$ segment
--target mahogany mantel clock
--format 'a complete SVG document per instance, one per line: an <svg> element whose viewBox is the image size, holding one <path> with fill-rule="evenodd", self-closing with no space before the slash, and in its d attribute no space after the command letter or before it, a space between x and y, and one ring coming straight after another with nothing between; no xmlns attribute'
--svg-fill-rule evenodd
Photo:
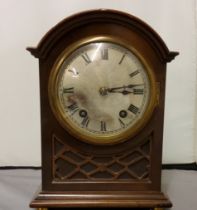
<svg viewBox="0 0 197 210"><path fill-rule="evenodd" d="M179 53L170 52L158 34L142 21L135 17L118 11L106 10L93 10L74 15L62 21L48 32L40 42L37 48L27 48L39 61L41 106L42 157L42 188L30 204L31 207L41 208L92 207L125 207L151 209L171 206L171 203L160 190L164 104L166 69L166 63L171 61Z"/></svg>

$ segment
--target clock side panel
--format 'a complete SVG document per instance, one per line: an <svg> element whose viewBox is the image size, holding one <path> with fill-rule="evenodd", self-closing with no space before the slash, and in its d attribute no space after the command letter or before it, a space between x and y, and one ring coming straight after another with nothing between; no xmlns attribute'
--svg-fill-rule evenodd
<svg viewBox="0 0 197 210"><path fill-rule="evenodd" d="M162 165L162 161L163 141L164 116L165 104L165 95L166 75L166 64L162 63L161 65L157 64L155 65L158 67L160 66L161 67L159 68L157 68L158 72L156 73L157 77L157 81L158 81L157 85L158 97L157 116L157 120L155 121L154 128L154 143L152 147L152 162L152 180L154 180L154 188L157 189L161 190L161 179ZM160 68L163 69L162 73L161 71L160 73L159 70Z"/></svg>

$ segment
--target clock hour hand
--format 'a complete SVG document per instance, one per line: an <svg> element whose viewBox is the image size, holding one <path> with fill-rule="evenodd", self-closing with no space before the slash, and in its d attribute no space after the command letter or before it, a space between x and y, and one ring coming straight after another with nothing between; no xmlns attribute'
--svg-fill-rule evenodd
<svg viewBox="0 0 197 210"><path fill-rule="evenodd" d="M130 91L124 90L120 91L116 90L112 90L114 91L111 91L111 93L122 93L124 95L131 94L129 93L134 93L134 91Z"/></svg>

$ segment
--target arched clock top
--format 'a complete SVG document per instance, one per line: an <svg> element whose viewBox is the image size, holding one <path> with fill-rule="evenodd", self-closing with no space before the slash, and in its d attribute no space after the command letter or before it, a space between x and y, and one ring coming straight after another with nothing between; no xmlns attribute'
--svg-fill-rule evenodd
<svg viewBox="0 0 197 210"><path fill-rule="evenodd" d="M57 43L72 30L82 27L89 24L100 23L107 23L120 25L125 26L138 33L139 36L143 37L149 44L152 47L162 63L170 62L172 60L180 53L176 52L170 51L169 50L166 45L159 35L148 25L144 22L138 18L129 14L122 12L114 10L102 9L97 10L92 10L79 13L71 16L65 19L52 28L46 35L42 38L37 47L28 47L27 50L31 52L31 54L40 59L45 59L50 51L55 48Z"/></svg>

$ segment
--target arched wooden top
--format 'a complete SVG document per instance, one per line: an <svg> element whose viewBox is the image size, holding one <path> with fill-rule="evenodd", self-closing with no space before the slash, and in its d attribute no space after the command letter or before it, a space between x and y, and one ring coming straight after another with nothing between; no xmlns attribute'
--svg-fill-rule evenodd
<svg viewBox="0 0 197 210"><path fill-rule="evenodd" d="M83 12L70 16L59 23L52 28L41 40L36 48L30 47L27 48L28 51L37 58L41 58L44 59L57 42L70 31L74 29L82 26L88 24L102 22L106 22L119 24L124 25L138 31L140 35L144 37L155 51L159 57L162 63L169 62L175 58L179 53L177 52L170 52L166 45L159 35L148 25L144 22L138 18L129 14L122 12L114 10L102 9L97 10L92 10Z"/></svg>

